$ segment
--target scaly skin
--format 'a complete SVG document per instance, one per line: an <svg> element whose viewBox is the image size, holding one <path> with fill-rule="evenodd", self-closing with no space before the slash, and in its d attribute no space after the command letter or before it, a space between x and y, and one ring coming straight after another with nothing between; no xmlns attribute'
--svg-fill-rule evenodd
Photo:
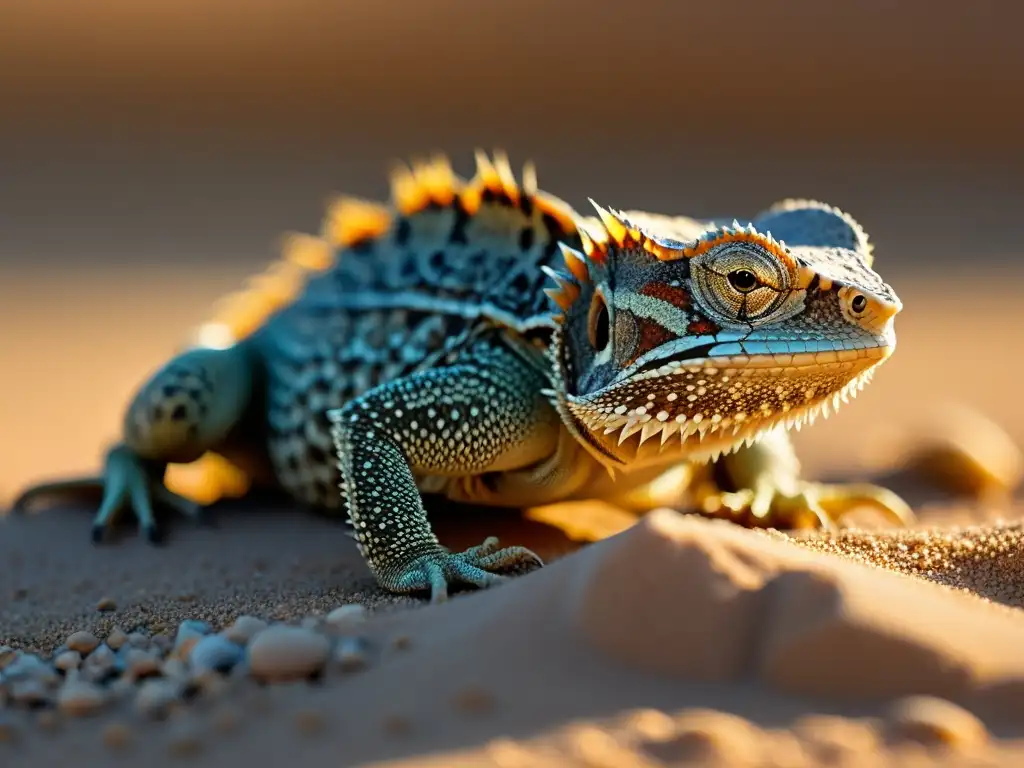
<svg viewBox="0 0 1024 768"><path fill-rule="evenodd" d="M105 493L93 525L98 540L121 509L130 508L151 540L157 538L154 503L198 517L199 507L165 487L167 466L219 454L256 483L280 487L300 502L330 510L346 509L361 553L383 588L444 600L453 583L485 587L502 580L501 570L541 561L522 547L500 548L495 538L460 554L440 545L423 510L422 494L439 493L454 501L519 507L590 498L615 500L640 512L665 503L760 526L834 526L850 508L870 503L901 524L912 519L907 505L886 489L865 485L837 486L804 482L784 430L809 422L857 391L895 347L893 320L902 305L872 268L872 251L862 228L848 215L818 202L790 200L770 208L748 224L721 227L710 222L601 208L589 219L538 189L531 170L518 185L503 155L492 161L478 152L476 178L463 182L442 159L394 172L391 206L343 198L329 210L322 238L292 238L284 259L201 328L196 343L150 377L126 411L123 440L111 450L101 476L40 485L25 491L16 508L52 492L98 487Z"/></svg>

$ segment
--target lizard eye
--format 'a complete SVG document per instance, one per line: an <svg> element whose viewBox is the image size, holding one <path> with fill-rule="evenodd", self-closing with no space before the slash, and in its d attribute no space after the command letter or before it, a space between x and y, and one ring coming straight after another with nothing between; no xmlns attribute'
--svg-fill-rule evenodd
<svg viewBox="0 0 1024 768"><path fill-rule="evenodd" d="M791 277L778 258L763 248L751 243L738 242L724 244L702 255L690 265L697 297L706 312L718 322L747 324L769 321L782 306L788 297Z"/></svg>
<svg viewBox="0 0 1024 768"><path fill-rule="evenodd" d="M858 295L854 296L850 303L850 307L853 313L858 315L864 312L867 306L867 300L865 296L859 293Z"/></svg>
<svg viewBox="0 0 1024 768"><path fill-rule="evenodd" d="M745 269L738 269L729 273L727 278L731 286L738 291L742 293L748 293L758 286L758 280L755 274L749 270Z"/></svg>
<svg viewBox="0 0 1024 768"><path fill-rule="evenodd" d="M609 328L609 318L607 306L603 297L599 292L595 292L590 306L588 322L588 333L590 342L594 350L598 352L602 351L608 346L610 333Z"/></svg>

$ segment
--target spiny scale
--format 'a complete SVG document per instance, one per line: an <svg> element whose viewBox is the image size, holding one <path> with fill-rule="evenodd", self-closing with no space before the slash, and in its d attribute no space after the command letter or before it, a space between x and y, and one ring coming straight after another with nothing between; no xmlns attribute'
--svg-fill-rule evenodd
<svg viewBox="0 0 1024 768"><path fill-rule="evenodd" d="M723 434L729 431L737 440L735 446L724 450L730 451L756 441L756 435L739 436L745 425L727 418L715 423L705 418L697 425L688 416L669 414L668 418L655 418L646 412L638 414L634 409L623 414L598 412L581 404L569 402L570 410L590 428L607 436L618 433L617 445L621 445L639 432L639 446L656 435L660 435L660 445L662 449L668 444L671 437L678 434L680 444L685 444L688 439L696 435L699 442L714 434ZM869 370L848 383L838 392L816 404L795 409L792 416L782 420L780 426L785 429L800 429L805 425L812 425L819 416L827 418L866 386L873 374L873 370Z"/></svg>

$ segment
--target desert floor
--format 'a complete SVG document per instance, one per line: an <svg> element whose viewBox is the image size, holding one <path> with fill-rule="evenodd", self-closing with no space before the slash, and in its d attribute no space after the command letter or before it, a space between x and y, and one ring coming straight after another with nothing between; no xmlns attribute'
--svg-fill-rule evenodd
<svg viewBox="0 0 1024 768"><path fill-rule="evenodd" d="M174 637L182 620L198 619L221 631L241 615L305 623L310 634L294 641L332 659L314 683L303 680L310 670L258 671L254 649L249 671L201 682L200 692L159 720L144 714L132 691L98 695L84 665L78 698L66 693L57 712L0 703L1 765L117 764L143 756L151 766L191 761L213 765L346 765L398 761L406 765L672 765L690 760L735 765L1009 765L1024 758L1024 614L1024 575L1015 528L994 539L935 535L925 543L893 547L892 562L933 557L933 580L971 586L994 601L724 524L659 512L636 526L610 509L581 509L564 525L508 513L440 512L436 526L444 544L463 549L490 535L534 548L550 565L489 592L462 595L437 608L380 593L340 524L277 504L243 501L219 505L214 528L175 523L167 546L154 549L126 528L116 544L91 545L87 508L62 506L0 523L0 643L48 655L78 629L103 638L116 628ZM240 274L213 272L187 281L174 271L126 269L83 279L27 270L0 285L4 321L18 330L3 335L0 465L0 507L28 482L97 469L102 448L115 434L124 402L139 379L166 357L215 295L237 283ZM951 409L963 403L992 418L1019 444L1024 442L1024 411L1016 397L1024 362L1017 274L948 272L932 279L890 276L906 307L898 322L899 348L868 389L837 415L795 436L808 475L843 480L883 477L919 511L920 527L983 524L1020 517L1024 504L967 498L898 470L899 444L924 440L925 429L955 427ZM366 621L323 619L334 608L353 601L373 609ZM165 679L186 676L187 639L178 638ZM156 653L156 641L137 635L140 652ZM112 600L115 610L98 611L100 600ZM963 557L965 540L980 556Z"/></svg>

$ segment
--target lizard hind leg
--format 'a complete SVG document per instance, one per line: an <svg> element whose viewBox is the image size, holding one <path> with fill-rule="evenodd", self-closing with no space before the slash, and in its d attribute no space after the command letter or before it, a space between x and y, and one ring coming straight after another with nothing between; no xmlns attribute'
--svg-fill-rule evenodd
<svg viewBox="0 0 1024 768"><path fill-rule="evenodd" d="M154 513L154 504L159 504L192 518L197 518L201 511L197 504L168 490L163 481L168 463L191 463L220 444L236 425L249 403L252 389L252 369L246 349L237 346L226 349L196 348L178 355L151 376L139 389L125 413L122 440L108 451L102 473L98 476L66 479L34 486L24 491L14 503L14 510L22 510L39 498L61 494L102 491L102 500L93 522L93 539L100 540L118 512L128 506L138 520L142 532L151 542L159 539Z"/></svg>

